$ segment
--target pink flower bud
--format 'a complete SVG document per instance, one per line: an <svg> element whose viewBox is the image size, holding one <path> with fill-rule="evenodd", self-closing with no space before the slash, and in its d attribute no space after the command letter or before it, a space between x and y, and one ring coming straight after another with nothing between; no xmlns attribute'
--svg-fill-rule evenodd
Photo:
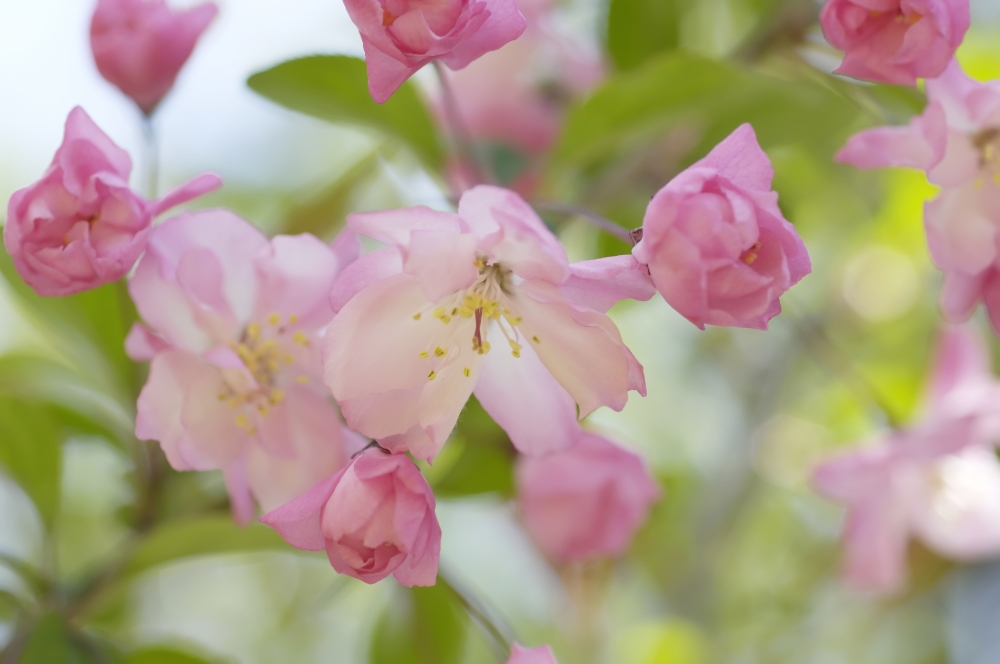
<svg viewBox="0 0 1000 664"><path fill-rule="evenodd" d="M150 115L173 86L179 72L190 56L199 38L219 11L213 3L207 3L185 11L173 11L161 0L99 0L93 16L90 31L91 45L95 61L102 76L134 101L145 114Z"/></svg>
<svg viewBox="0 0 1000 664"><path fill-rule="evenodd" d="M540 457L521 457L518 468L519 507L526 527L540 548L553 560L572 561L604 556L612 557L624 553L637 529L645 519L650 506L659 496L660 492L640 457L599 436L581 431L573 447Z"/></svg>
<svg viewBox="0 0 1000 664"><path fill-rule="evenodd" d="M632 251L636 259L647 266L657 289L670 305L699 328L710 325L767 329L768 321L782 311L778 298L812 270L806 247L792 225L784 219L777 203L777 194L771 190L773 171L767 155L761 150L751 125L742 125L700 161L676 177L655 195L648 208L642 226L642 239Z"/></svg>
<svg viewBox="0 0 1000 664"><path fill-rule="evenodd" d="M203 175L173 191L158 202L148 202L127 186L132 163L127 153L112 142L81 108L75 108L68 117L64 140L48 170L39 182L15 193L10 200L4 234L6 248L22 278L42 296L62 296L90 289L116 280L128 273L146 245L154 217L172 207L218 188L222 182L216 175Z"/></svg>
<svg viewBox="0 0 1000 664"><path fill-rule="evenodd" d="M428 484L411 460L405 455L391 455L379 449L369 449L361 454L343 470L298 498L265 515L261 521L275 528L290 545L306 550L325 550L335 571L374 584L392 574L400 583L409 587L435 585L437 575L441 533L435 514L435 499Z"/></svg>
<svg viewBox="0 0 1000 664"><path fill-rule="evenodd" d="M536 648L528 649L524 648L517 644L513 644L512 648L511 657L506 664L558 664L550 647L546 645Z"/></svg>
<svg viewBox="0 0 1000 664"><path fill-rule="evenodd" d="M845 52L844 61L835 72L852 77L899 85L915 85L918 78L932 78L941 74L956 51L970 25L969 0L828 0L821 13L821 22L825 36L831 44Z"/></svg>
<svg viewBox="0 0 1000 664"><path fill-rule="evenodd" d="M361 34L367 62L370 92L376 102L383 103L411 76L427 63L438 59L453 70L461 69L485 53L496 50L519 36L526 29L526 22L513 0L439 0L433 3L420 0L343 0L348 12Z"/></svg>

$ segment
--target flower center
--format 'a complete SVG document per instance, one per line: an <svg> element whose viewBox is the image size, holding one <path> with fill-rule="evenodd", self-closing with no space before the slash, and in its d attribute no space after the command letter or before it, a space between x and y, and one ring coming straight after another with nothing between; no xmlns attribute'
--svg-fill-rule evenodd
<svg viewBox="0 0 1000 664"><path fill-rule="evenodd" d="M480 273L475 283L465 290L457 293L433 310L432 316L447 326L457 319L475 319L475 327L471 340L472 350L481 355L489 353L492 347L488 339L489 324L492 320L508 342L513 357L520 358L522 347L518 328L523 319L511 310L509 294L512 287L510 270L506 269L499 263L489 264L485 256L479 256L475 261ZM454 354L439 344L420 352L420 358L433 358L441 362L428 376L428 380L434 380L443 368L461 353ZM414 320L421 320L423 311L413 315ZM471 368L463 368L466 377L471 376Z"/></svg>
<svg viewBox="0 0 1000 664"><path fill-rule="evenodd" d="M985 182L984 176L988 176L996 184L1000 184L1000 128L987 128L973 135L970 139L973 145L979 153L979 164L981 175L975 182L975 188L981 188Z"/></svg>
<svg viewBox="0 0 1000 664"><path fill-rule="evenodd" d="M758 253L763 245L758 241L749 249L744 252L740 259L743 262L749 266L753 264L758 259Z"/></svg>
<svg viewBox="0 0 1000 664"><path fill-rule="evenodd" d="M283 368L295 364L294 346L308 348L311 342L303 331L289 332L288 327L297 323L299 317L292 315L285 321L277 314L270 314L265 325L252 321L244 329L238 341L230 342L229 346L235 352L255 382L248 384L243 374L236 376L224 369L225 384L218 394L219 401L227 401L230 408L238 411L235 420L236 425L252 436L257 430L253 423L255 418L268 416L271 407L283 403L286 393L279 385ZM305 374L296 376L296 382L307 383L311 378Z"/></svg>

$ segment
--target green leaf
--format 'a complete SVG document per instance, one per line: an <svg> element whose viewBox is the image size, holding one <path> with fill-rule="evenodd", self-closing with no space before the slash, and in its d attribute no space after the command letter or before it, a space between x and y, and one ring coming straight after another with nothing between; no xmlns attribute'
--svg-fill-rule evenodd
<svg viewBox="0 0 1000 664"><path fill-rule="evenodd" d="M507 435L490 417L473 396L463 411L452 439L432 466L422 467L437 496L442 497L458 497L497 492L503 496L512 496L514 491L513 468L516 452Z"/></svg>
<svg viewBox="0 0 1000 664"><path fill-rule="evenodd" d="M52 613L44 616L36 623L29 636L24 649L17 660L19 664L89 664L96 661L72 636L62 618L56 614Z"/></svg>
<svg viewBox="0 0 1000 664"><path fill-rule="evenodd" d="M436 586L426 588L398 589L399 596L392 601L377 623L373 632L370 659L370 664L451 664L461 662L465 644L467 617L457 604L450 588L440 578Z"/></svg>
<svg viewBox="0 0 1000 664"><path fill-rule="evenodd" d="M20 613L23 607L23 602L21 598L8 590L0 589L0 623L10 622Z"/></svg>
<svg viewBox="0 0 1000 664"><path fill-rule="evenodd" d="M132 651L125 656L123 664L205 664L210 661L183 651L168 647L151 647Z"/></svg>
<svg viewBox="0 0 1000 664"><path fill-rule="evenodd" d="M686 3L679 0L611 0L608 17L607 36L607 50L613 62L619 69L626 70L635 68L653 56L678 47L681 35L681 20Z"/></svg>
<svg viewBox="0 0 1000 664"><path fill-rule="evenodd" d="M429 166L439 170L444 162L444 156L435 126L415 87L405 82L388 101L381 105L375 103L368 92L365 60L347 56L317 55L284 62L268 70L254 74L248 80L249 87L259 94L288 108L331 122L357 124L372 128L404 142Z"/></svg>
<svg viewBox="0 0 1000 664"><path fill-rule="evenodd" d="M213 515L164 523L146 536L139 544L125 569L125 576L132 576L157 566L187 557L224 553L280 549L288 549L288 546L274 530L261 524L242 526L235 524L229 515Z"/></svg>
<svg viewBox="0 0 1000 664"><path fill-rule="evenodd" d="M128 400L136 386L135 366L125 354L124 341L137 314L123 281L106 285L93 290L65 297L41 297L18 276L9 253L0 250L0 271L10 285L25 316L37 326L54 348L80 367L95 387L107 391L124 401Z"/></svg>
<svg viewBox="0 0 1000 664"><path fill-rule="evenodd" d="M55 422L55 415L53 409L25 400L0 396L0 465L33 501L44 523L49 527L53 524L59 507L61 456L61 437Z"/></svg>
<svg viewBox="0 0 1000 664"><path fill-rule="evenodd" d="M788 82L757 73L739 66L686 53L674 53L651 61L639 69L613 76L590 98L570 114L555 153L553 165L559 167L587 168L614 157L624 157L652 147L673 129L699 140L691 153L700 157L742 123L751 122L763 147L803 143L825 155L830 155L859 123L862 111L854 103L821 84L811 81Z"/></svg>

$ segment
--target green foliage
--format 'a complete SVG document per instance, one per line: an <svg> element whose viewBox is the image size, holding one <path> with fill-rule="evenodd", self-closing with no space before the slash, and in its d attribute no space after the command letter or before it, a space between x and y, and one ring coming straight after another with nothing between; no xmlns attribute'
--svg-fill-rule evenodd
<svg viewBox="0 0 1000 664"><path fill-rule="evenodd" d="M285 107L331 122L356 124L372 128L403 142L430 167L439 169L445 160L434 123L412 84L406 83L386 102L380 106L373 101L367 89L367 75L364 61L354 57L318 55L285 62L250 77L247 83L255 92Z"/></svg>
<svg viewBox="0 0 1000 664"><path fill-rule="evenodd" d="M467 618L455 601L453 591L439 578L437 585L428 588L398 589L398 597L394 599L376 624L371 643L370 664L456 664L462 661L466 632Z"/></svg>
<svg viewBox="0 0 1000 664"><path fill-rule="evenodd" d="M583 104L571 112L554 156L554 167L588 168L608 159L641 149L678 127L696 138L690 153L700 156L742 123L751 122L763 147L799 143L812 146L829 156L861 118L860 111L851 101L818 84L808 81L789 82L754 72L734 64L708 59L688 53L672 53L649 62L642 68L612 77Z"/></svg>
<svg viewBox="0 0 1000 664"><path fill-rule="evenodd" d="M90 649L84 647L70 632L68 627L58 614L52 613L45 615L35 624L20 656L17 660L19 664L93 664L107 659L98 659Z"/></svg>
<svg viewBox="0 0 1000 664"><path fill-rule="evenodd" d="M607 29L607 51L615 65L622 70L634 69L652 57L665 51L676 49L680 43L682 15L687 4L681 0L610 0Z"/></svg>
<svg viewBox="0 0 1000 664"><path fill-rule="evenodd" d="M125 576L133 576L157 566L187 557L245 551L288 549L287 545L274 530L261 524L242 526L235 524L229 514L203 516L163 523L140 541L124 571Z"/></svg>
<svg viewBox="0 0 1000 664"><path fill-rule="evenodd" d="M183 651L168 647L150 647L133 651L127 654L124 658L123 664L204 664L209 661L202 658Z"/></svg>
<svg viewBox="0 0 1000 664"><path fill-rule="evenodd" d="M451 498L496 492L503 496L512 496L514 488L513 469L516 453L507 435L489 416L473 396L462 412L455 434L432 466L424 469L438 497Z"/></svg>
<svg viewBox="0 0 1000 664"><path fill-rule="evenodd" d="M46 525L51 526L55 520L59 505L61 454L61 436L55 423L56 415L52 408L25 400L0 397L0 464L5 472L16 481L32 500Z"/></svg>

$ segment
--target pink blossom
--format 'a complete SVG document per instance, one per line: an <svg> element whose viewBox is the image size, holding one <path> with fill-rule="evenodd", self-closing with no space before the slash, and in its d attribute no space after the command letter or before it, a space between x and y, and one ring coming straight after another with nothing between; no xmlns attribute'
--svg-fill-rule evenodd
<svg viewBox="0 0 1000 664"><path fill-rule="evenodd" d="M777 194L771 190L773 172L769 159L761 149L751 125L742 125L705 157L668 183L651 201L642 225L642 238L632 252L636 259L647 266L657 288L667 303L700 328L711 325L767 329L769 320L781 312L779 297L811 271L810 257L802 240L777 206Z"/></svg>
<svg viewBox="0 0 1000 664"><path fill-rule="evenodd" d="M335 571L372 584L392 575L404 586L433 586L436 581L440 549L441 531L435 515L435 499L430 487L412 461L405 455L392 455L374 447L363 452L341 471L297 498L265 515L261 521L276 529L291 546L310 551L325 550Z"/></svg>
<svg viewBox="0 0 1000 664"><path fill-rule="evenodd" d="M251 495L268 510L302 493L343 466L347 452L363 444L345 428L319 377L319 334L333 316L327 298L337 273L358 253L357 239L348 233L332 249L310 235L266 237L248 223L224 209L185 214L164 222L153 231L146 251L128 287L145 324L136 325L126 342L133 359L152 359L149 378L138 400L136 435L142 440L158 440L172 466L178 470L224 470L236 517L243 522L252 515Z"/></svg>
<svg viewBox="0 0 1000 664"><path fill-rule="evenodd" d="M941 74L955 53L970 25L969 0L828 0L821 13L821 22L825 36L831 44L845 52L844 61L835 72L857 78L898 85L915 85L918 78L933 78Z"/></svg>
<svg viewBox="0 0 1000 664"><path fill-rule="evenodd" d="M981 300L985 303L995 330L1000 330L1000 292L997 288L996 276L1000 263L999 241L1000 211L1000 82L978 83L969 78L954 60L941 77L927 81L928 105L922 115L914 118L907 127L881 127L857 133L838 154L836 159L863 168L897 166L924 170L932 183L942 187L941 193L925 205L925 225L930 252L936 265L946 273L946 283L942 295L942 309L955 323L967 319Z"/></svg>
<svg viewBox="0 0 1000 664"><path fill-rule="evenodd" d="M640 457L619 447L603 437L580 430L573 446L539 457L521 457L517 470L519 507L525 525L539 547L552 559L565 562L620 555L627 549L635 532L644 521L651 505L661 494Z"/></svg>
<svg viewBox="0 0 1000 664"><path fill-rule="evenodd" d="M502 49L484 56L450 77L461 113L470 134L478 140L508 144L529 155L539 154L549 149L557 138L565 109L571 100L586 93L599 82L605 71L595 48L592 52L555 28L550 0L520 0L519 4L528 26L519 38ZM438 115L446 120L442 103L438 103Z"/></svg>
<svg viewBox="0 0 1000 664"><path fill-rule="evenodd" d="M1000 385L990 373L988 356L981 339L968 329L952 328L944 331L923 417L908 428L881 435L868 446L822 464L816 470L812 481L819 492L847 507L847 520L843 537L845 550L844 574L851 584L876 593L895 593L906 587L906 552L910 538L916 538L938 554L962 562L1000 554L1000 466L993 445L997 439L1000 408Z"/></svg>
<svg viewBox="0 0 1000 664"><path fill-rule="evenodd" d="M461 69L483 54L500 48L520 35L527 25L514 0L417 0L344 0L349 15L360 31L367 62L370 92L376 103L383 103L411 76L428 63L439 59L452 70Z"/></svg>
<svg viewBox="0 0 1000 664"><path fill-rule="evenodd" d="M145 248L154 218L168 209L218 188L222 182L216 175L203 175L171 192L157 202L148 202L127 186L132 164L128 154L112 142L80 107L71 110L67 120L64 139L50 166L40 181L15 193L9 201L7 221L3 234L6 247L18 272L27 283L42 296L63 296L95 288L125 276Z"/></svg>
<svg viewBox="0 0 1000 664"><path fill-rule="evenodd" d="M537 648L527 649L515 643L512 647L512 652L507 664L558 664L550 647L546 645Z"/></svg>
<svg viewBox="0 0 1000 664"><path fill-rule="evenodd" d="M190 56L198 40L219 11L213 3L206 3L184 11L172 11L163 0L98 0L90 28L91 47L96 64L102 76L134 101L147 116L151 114L171 89L180 71Z"/></svg>
<svg viewBox="0 0 1000 664"><path fill-rule="evenodd" d="M619 411L626 403L628 390L646 391L642 368L624 344L614 323L602 312L619 298L647 299L654 293L648 278L630 256L570 265L558 240L520 197L507 190L483 186L466 191L455 214L421 208L352 215L347 221L353 230L390 246L362 258L344 272L333 289L332 304L338 312L324 338L325 379L351 427L394 451L408 450L420 459L432 459L448 437L473 390L484 407L509 433L518 449L535 453L568 446L573 428L551 418L552 409L575 400L583 417L604 404Z"/></svg>

